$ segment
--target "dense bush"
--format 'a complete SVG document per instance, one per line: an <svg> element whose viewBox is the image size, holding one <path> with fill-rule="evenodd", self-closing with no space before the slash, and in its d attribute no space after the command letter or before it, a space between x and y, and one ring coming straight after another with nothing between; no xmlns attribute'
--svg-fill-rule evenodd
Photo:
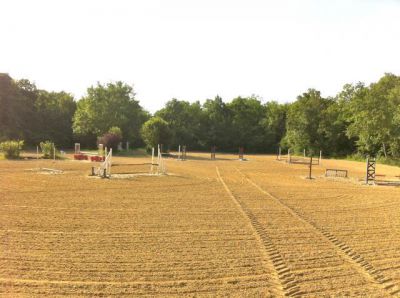
<svg viewBox="0 0 400 298"><path fill-rule="evenodd" d="M24 141L16 141L10 140L8 141L7 141L0 143L0 152L1 150L4 154L4 157L8 159L15 159L19 157L24 143Z"/></svg>
<svg viewBox="0 0 400 298"><path fill-rule="evenodd" d="M50 141L40 142L40 146L43 156L43 158L53 158L55 147L54 143ZM56 153L56 157L59 157L59 151L58 153L56 149L55 155Z"/></svg>
<svg viewBox="0 0 400 298"><path fill-rule="evenodd" d="M164 148L168 148L170 142L171 136L169 125L167 122L159 117L154 117L149 120L145 122L141 130L142 137L147 146L148 149L151 149L152 147L156 148L158 144L163 144Z"/></svg>

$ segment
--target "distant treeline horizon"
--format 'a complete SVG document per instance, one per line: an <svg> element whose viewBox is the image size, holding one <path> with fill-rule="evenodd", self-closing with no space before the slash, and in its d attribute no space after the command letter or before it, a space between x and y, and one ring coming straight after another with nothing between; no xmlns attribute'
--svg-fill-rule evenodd
<svg viewBox="0 0 400 298"><path fill-rule="evenodd" d="M37 89L35 84L25 79L16 80L5 74L0 74L0 141L24 139L26 146L35 146L42 141L49 140L61 148L72 148L75 142L80 142L82 147L95 148L97 140L112 128L118 127L122 133L122 140L129 142L132 148L150 146L152 142L162 142L166 148L176 151L179 145L186 145L188 150L209 151L212 146L216 146L219 152L237 152L239 147L243 147L247 153L276 153L279 146L284 151L290 148L300 154L305 148L309 154L317 155L321 149L325 156L344 156L356 154L396 158L400 157L400 77L393 74L387 73L376 82L367 86L363 83L346 84L339 93L331 97L322 97L318 90L310 89L299 95L294 102L281 104L275 101L262 102L257 96L237 97L226 103L218 95L201 103L175 99L168 101L163 108L152 114L146 111L135 97L133 86L120 81L92 86L87 89L87 94L79 99L75 99L69 92L53 92Z"/></svg>

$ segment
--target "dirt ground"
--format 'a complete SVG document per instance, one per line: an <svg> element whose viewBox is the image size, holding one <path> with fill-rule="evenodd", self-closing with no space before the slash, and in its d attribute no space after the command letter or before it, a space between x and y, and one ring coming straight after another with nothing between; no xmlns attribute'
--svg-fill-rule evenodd
<svg viewBox="0 0 400 298"><path fill-rule="evenodd" d="M88 177L92 163L76 161L0 161L0 295L5 297L58 296L169 296L326 297L336 296L389 297L400 296L400 188L390 186L367 186L362 183L365 172L365 163L331 160L323 160L321 165L313 166L313 180L305 179L308 173L307 165L278 162L274 156L246 156L247 161L238 161L236 155L217 155L217 160L211 161L208 154L189 154L186 161L165 159L169 175L152 177L146 176L129 179L100 179ZM150 158L114 158L113 173L134 173L148 171ZM350 178L323 178L326 168L348 169ZM400 168L378 165L377 174L392 178L400 174ZM52 168L64 171L57 174L32 170L39 168Z"/></svg>

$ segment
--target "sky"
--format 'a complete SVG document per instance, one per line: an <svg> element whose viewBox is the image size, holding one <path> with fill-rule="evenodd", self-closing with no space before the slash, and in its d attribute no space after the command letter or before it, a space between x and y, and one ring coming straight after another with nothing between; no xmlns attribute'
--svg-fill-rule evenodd
<svg viewBox="0 0 400 298"><path fill-rule="evenodd" d="M400 0L275 0L96 0L0 0L0 72L8 73L15 79L25 78L35 82L38 88L53 91L68 91L78 99L85 95L87 88L99 82L104 83L121 80L134 86L136 97L144 108L151 112L161 109L167 101L173 98L191 101L202 101L219 95L227 102L238 96L258 95L262 101L292 102L310 87L320 90L323 96L333 96L341 90L344 84L362 82L368 84L378 80L386 71L400 75Z"/></svg>

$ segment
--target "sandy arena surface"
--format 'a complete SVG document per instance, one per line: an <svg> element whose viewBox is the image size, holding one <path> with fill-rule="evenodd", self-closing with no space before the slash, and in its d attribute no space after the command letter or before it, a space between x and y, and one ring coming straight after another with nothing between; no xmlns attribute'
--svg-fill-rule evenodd
<svg viewBox="0 0 400 298"><path fill-rule="evenodd" d="M365 186L361 181L365 175L365 163L333 160L323 160L322 164L314 167L312 180L305 179L309 171L306 165L277 162L274 156L246 156L247 161L238 161L236 155L217 155L217 161L209 161L209 154L193 154L185 161L166 159L169 176L140 176L129 179L100 179L88 177L92 163L75 161L0 161L0 295L5 297L58 296L165 296L330 297L395 297L400 296L400 188L388 186ZM150 158L114 158L113 173L136 173L148 171ZM377 165L378 178L394 179L400 172L400 168ZM326 168L348 169L350 178L323 178ZM39 168L52 168L64 171L57 174L32 170Z"/></svg>

